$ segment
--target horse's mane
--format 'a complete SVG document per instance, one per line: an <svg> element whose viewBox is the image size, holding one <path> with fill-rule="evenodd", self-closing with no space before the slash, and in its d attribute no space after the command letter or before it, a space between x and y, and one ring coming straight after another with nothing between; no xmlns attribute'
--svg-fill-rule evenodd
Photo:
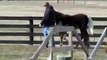
<svg viewBox="0 0 107 60"><path fill-rule="evenodd" d="M57 16L69 17L72 17L72 15L65 14L60 12L56 11Z"/></svg>
<svg viewBox="0 0 107 60"><path fill-rule="evenodd" d="M63 13L56 11L55 11L58 16L64 15L63 14Z"/></svg>

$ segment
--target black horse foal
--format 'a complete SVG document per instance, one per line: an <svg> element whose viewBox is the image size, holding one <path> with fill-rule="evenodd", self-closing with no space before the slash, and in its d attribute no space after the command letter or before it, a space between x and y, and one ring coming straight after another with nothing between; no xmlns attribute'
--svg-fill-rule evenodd
<svg viewBox="0 0 107 60"><path fill-rule="evenodd" d="M81 35L81 39L85 40L83 41L86 46L89 47L90 43L89 45L89 35L87 31L88 28L92 35L93 33L93 22L91 18L84 14L79 13L79 14L72 15L68 15L58 12L53 9L53 7L49 9L52 11L48 11L48 13L44 15L47 15L48 16L48 20L41 20L46 23L42 23L42 25L48 23L46 21L50 20L55 23L56 23L57 26L60 22L62 25L63 26L74 26L77 30L77 28L80 29ZM44 16L44 18L45 18L45 17Z"/></svg>

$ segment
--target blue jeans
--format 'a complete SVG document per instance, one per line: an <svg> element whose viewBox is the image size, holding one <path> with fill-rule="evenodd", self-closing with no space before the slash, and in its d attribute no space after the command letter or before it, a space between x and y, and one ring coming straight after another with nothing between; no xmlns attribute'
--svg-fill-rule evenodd
<svg viewBox="0 0 107 60"><path fill-rule="evenodd" d="M46 38L49 33L49 27L45 27L43 33ZM52 47L56 47L55 46L54 36L52 34ZM48 46L48 42L46 46L47 48Z"/></svg>

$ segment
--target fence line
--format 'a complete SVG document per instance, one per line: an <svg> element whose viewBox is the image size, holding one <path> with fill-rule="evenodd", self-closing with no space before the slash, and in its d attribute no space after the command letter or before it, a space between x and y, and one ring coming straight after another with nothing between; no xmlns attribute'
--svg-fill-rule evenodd
<svg viewBox="0 0 107 60"><path fill-rule="evenodd" d="M31 46L34 42L34 34L35 36L34 31L34 27L35 27L37 26L33 24L35 19L38 20L42 19L42 17L36 17L22 16L0 16L0 20L21 20L19 21L24 20L30 21L28 22L30 23L26 25L22 25L18 24L19 25L12 24L14 25L10 24L0 24L0 28L29 28L29 32L0 32L0 36L29 36L29 44L31 44ZM0 40L0 43L19 43L17 44L22 43L28 43L28 41L19 41L21 40L17 41L6 40L4 41L5 40Z"/></svg>
<svg viewBox="0 0 107 60"><path fill-rule="evenodd" d="M29 41L25 40L21 41L21 40L16 41L12 40L0 40L0 43L10 43L17 44L15 43L20 44L39 44L43 41L34 41L34 36L43 36L43 34L41 33L34 33L34 28L41 28L43 27L38 27L40 26L34 24L34 20L42 20L43 17L39 16L35 17L29 16L0 16L0 20L12 20L10 21L15 20L23 21L21 20L26 21L28 21L30 23L22 25L20 24L2 24L4 23L0 24L0 28L27 28L30 30L27 32L0 32L0 36L29 36L30 40L29 38ZM107 17L92 17L92 18L96 23L97 21L106 22L107 21ZM94 28L98 30L101 29L105 29L103 28L107 27L107 25L96 25ZM98 37L102 34L94 34L94 37ZM58 44L60 43L58 42L57 42ZM105 44L104 41L103 44ZM92 41L91 43L93 43ZM96 44L95 42L94 44Z"/></svg>

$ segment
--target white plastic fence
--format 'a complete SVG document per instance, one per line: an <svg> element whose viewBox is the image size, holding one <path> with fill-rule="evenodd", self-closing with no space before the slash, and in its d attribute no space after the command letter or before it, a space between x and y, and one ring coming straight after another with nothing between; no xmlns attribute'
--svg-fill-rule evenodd
<svg viewBox="0 0 107 60"><path fill-rule="evenodd" d="M80 36L77 34L76 29L73 27L72 26L66 26L64 27L64 26L55 26L55 27L51 27L51 29L49 35L45 38L45 40L43 40L43 43L40 45L40 47L36 50L36 52L33 54L33 56L31 57L31 60L37 60L37 59L42 50L45 48L46 44L49 40L53 34L54 32L63 32L63 31L70 31L73 32L79 42L78 40L84 51L84 50L87 56L90 56L88 55L88 51L84 44L82 43ZM51 51L53 51L57 49L57 50L60 50L63 49L64 50L64 49L67 49L67 50L72 50L72 46L64 47L63 48L59 48L59 49L58 48L55 48L54 49L52 48ZM53 53L53 52L50 52ZM53 58L51 57L51 58ZM52 59L51 60L52 60Z"/></svg>
<svg viewBox="0 0 107 60"><path fill-rule="evenodd" d="M107 26L104 30L97 43L95 46L95 47L89 57L88 60L95 60L95 57L97 52L100 48L101 44L103 41L107 33Z"/></svg>

